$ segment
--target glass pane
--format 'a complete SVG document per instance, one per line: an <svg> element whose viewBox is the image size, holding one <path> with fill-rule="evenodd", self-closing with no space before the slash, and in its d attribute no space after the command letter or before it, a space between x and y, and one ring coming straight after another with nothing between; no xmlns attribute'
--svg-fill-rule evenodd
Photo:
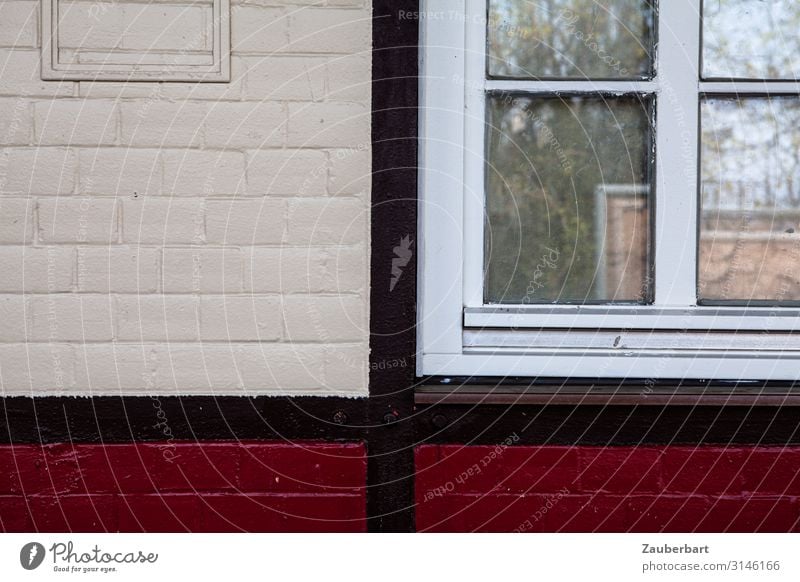
<svg viewBox="0 0 800 582"><path fill-rule="evenodd" d="M795 79L800 73L800 5L796 0L706 0L703 4L703 59L702 74L704 78L780 79Z"/></svg>
<svg viewBox="0 0 800 582"><path fill-rule="evenodd" d="M488 72L491 77L512 78L641 79L652 77L654 11L650 0L610 0L602 3L595 0L491 0L487 25L488 45Z"/></svg>
<svg viewBox="0 0 800 582"><path fill-rule="evenodd" d="M702 133L701 156L701 215L698 275L700 300L745 302L753 300L775 302L800 300L800 100L796 97L778 98L711 98L704 100L701 107Z"/></svg>
<svg viewBox="0 0 800 582"><path fill-rule="evenodd" d="M488 96L487 179L485 258L485 299L487 303L541 303L644 302L649 300L649 188L652 145L649 101L636 97L540 97L505 93Z"/></svg>

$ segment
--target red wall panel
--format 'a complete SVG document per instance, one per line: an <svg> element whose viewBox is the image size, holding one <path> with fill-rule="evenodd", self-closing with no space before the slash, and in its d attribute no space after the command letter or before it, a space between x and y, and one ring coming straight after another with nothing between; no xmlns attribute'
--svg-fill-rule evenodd
<svg viewBox="0 0 800 582"><path fill-rule="evenodd" d="M800 531L800 447L716 446L613 447L507 446L421 446L416 449L416 514L418 531L649 532L762 532Z"/></svg>
<svg viewBox="0 0 800 582"><path fill-rule="evenodd" d="M366 452L363 443L317 443L211 442L207 443L88 444L20 445L0 445L0 531L80 532L201 531L217 532L240 531L366 531Z"/></svg>

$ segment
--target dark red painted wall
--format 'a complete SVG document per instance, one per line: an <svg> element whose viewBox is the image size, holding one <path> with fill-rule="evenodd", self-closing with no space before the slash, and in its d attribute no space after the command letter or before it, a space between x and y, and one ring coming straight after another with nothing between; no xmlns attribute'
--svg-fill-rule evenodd
<svg viewBox="0 0 800 582"><path fill-rule="evenodd" d="M93 532L112 531L135 532L211 532L366 531L366 454L364 444L205 442L201 444L174 443L114 444L5 445L0 447L0 532Z"/></svg>
<svg viewBox="0 0 800 582"><path fill-rule="evenodd" d="M416 449L417 531L650 532L759 532L800 531L800 447L778 448L750 446L654 447L466 446L449 445L443 446L421 446Z"/></svg>
<svg viewBox="0 0 800 582"><path fill-rule="evenodd" d="M714 446L647 447L473 446L446 445L417 447L416 515L418 531L800 531L800 447ZM94 445L0 445L0 531L365 531L366 452L363 444L318 443L212 442L199 444L169 443Z"/></svg>

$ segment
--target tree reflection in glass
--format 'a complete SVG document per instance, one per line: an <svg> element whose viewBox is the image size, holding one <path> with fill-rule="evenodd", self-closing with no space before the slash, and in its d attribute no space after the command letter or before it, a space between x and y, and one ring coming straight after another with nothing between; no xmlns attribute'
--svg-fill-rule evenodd
<svg viewBox="0 0 800 582"><path fill-rule="evenodd" d="M698 275L700 300L746 302L752 300L775 302L800 300L800 101L795 97L771 97L734 98L717 97L704 99L701 108L702 135L701 150L701 215Z"/></svg>
<svg viewBox="0 0 800 582"><path fill-rule="evenodd" d="M800 71L800 2L793 0L704 0L703 5L703 59L702 74L705 79L775 79L795 80Z"/></svg>
<svg viewBox="0 0 800 582"><path fill-rule="evenodd" d="M495 92L488 97L486 187L485 298L488 303L526 303L645 302L650 299L649 254L650 226L649 207L652 148L650 100L635 96L607 98L599 96L559 98Z"/></svg>
<svg viewBox="0 0 800 582"><path fill-rule="evenodd" d="M654 10L650 0L610 0L604 3L593 0L491 0L487 26L489 52L488 61L488 75L500 78L644 79L652 76Z"/></svg>

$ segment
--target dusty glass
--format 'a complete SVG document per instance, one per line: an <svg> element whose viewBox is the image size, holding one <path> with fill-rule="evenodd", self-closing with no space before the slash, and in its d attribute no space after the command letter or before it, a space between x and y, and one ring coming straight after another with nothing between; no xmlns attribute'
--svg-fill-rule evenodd
<svg viewBox="0 0 800 582"><path fill-rule="evenodd" d="M702 55L702 76L708 79L778 79L795 80L800 71L800 3L795 0L711 0L703 2Z"/></svg>
<svg viewBox="0 0 800 582"><path fill-rule="evenodd" d="M637 96L606 98L599 96L567 97L541 97L509 93L493 93L488 96L487 115L485 274L484 297L487 303L549 303L646 302L651 299L650 254L650 208L652 163L651 100Z"/></svg>
<svg viewBox="0 0 800 582"><path fill-rule="evenodd" d="M701 209L698 272L699 297L701 301L746 303L757 300L775 303L800 300L800 100L796 97L767 97L735 98L716 97L705 99L701 105Z"/></svg>
<svg viewBox="0 0 800 582"><path fill-rule="evenodd" d="M643 0L611 0L603 3L592 0L548 0L544 2L521 0L490 0L487 22L488 51L487 68L490 77L502 78L601 79L649 79L653 73L654 13L652 2Z"/></svg>

